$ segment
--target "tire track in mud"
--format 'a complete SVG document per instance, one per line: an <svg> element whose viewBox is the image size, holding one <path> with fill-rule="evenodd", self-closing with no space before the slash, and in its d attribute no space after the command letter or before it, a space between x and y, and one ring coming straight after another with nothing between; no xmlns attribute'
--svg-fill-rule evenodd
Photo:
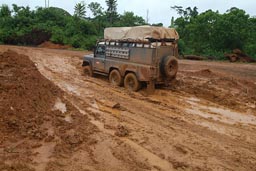
<svg viewBox="0 0 256 171"><path fill-rule="evenodd" d="M77 105L75 101L71 101L72 97L80 96L83 93L76 90L79 88L73 88L76 86L72 86L72 84L73 83L69 84L70 80L71 79L70 74L65 74L65 75L54 72L51 72L51 68L47 68L41 67L39 65L40 71L44 70L43 73L47 75L56 84L63 90L69 93L66 95L71 97L66 98L66 100L70 101L73 105L77 107L81 113L93 113L86 109L86 111L81 110ZM160 168L160 170L172 170L172 168L171 164L167 161L160 158L156 155L147 150L130 140L126 138L122 138L121 140L131 147L144 158L146 159L146 161L150 163L153 167ZM114 136L114 134L109 132L111 132L112 131L107 131L100 125L104 123L102 123L95 120L91 117L92 121L92 123L96 125L103 133L107 133L113 136ZM89 96L90 101L93 99L91 95L92 95L94 91L91 93L86 93L86 95L90 95L85 97L87 100ZM79 86L77 87L82 87L81 84L76 84ZM87 103L86 107L91 106L87 104L91 102L87 102ZM66 78L62 78L60 77L68 77ZM62 81L65 80L67 81ZM83 105L84 107L84 102Z"/></svg>
<svg viewBox="0 0 256 171"><path fill-rule="evenodd" d="M170 123L172 124L170 125L176 125L177 127L177 120L173 121L173 120L166 120L166 117L161 118L158 112L154 112L147 115L144 120L146 119L145 123L151 123L148 121L150 120L152 124L153 123L159 123L159 126L160 124L162 128L160 129L167 129L171 128L173 130L177 130L174 132L180 132L182 134L188 134L188 132L180 130L174 129L174 127L173 126L168 128L167 126L163 126L167 124L159 122L165 120ZM138 120L143 120L138 118L142 117L141 116L141 113L137 113L132 112L127 114L131 115L133 114L137 116L129 116L130 118L135 117L137 117ZM202 132L202 130L194 129L193 132ZM181 122L180 125L180 127L184 126L183 130L184 128L185 130L184 122ZM221 157L223 155L221 150L219 153L219 157ZM202 146L198 147L195 149L204 148L209 148L207 147L200 147ZM223 139L223 137L219 138L218 136L216 139ZM187 130L192 128L189 126L188 126ZM216 152L214 151L211 152L214 154L216 154ZM151 119L149 119L148 115L149 116L152 116ZM207 143L207 141L205 140L200 143L204 142ZM209 137L205 138L209 141ZM202 137L205 137L205 134L203 134ZM154 113L158 113L157 115L154 115ZM195 137L195 135L190 136L193 137ZM246 144L242 147L244 147L248 144ZM232 156L229 156L229 158L232 158ZM151 149L150 149L148 150L155 151ZM154 134L160 134L158 133L160 132L156 133ZM208 134L206 131L206 135L208 135ZM161 136L165 136L163 135L158 135ZM172 136L174 135L170 135L168 136ZM188 147L190 146L192 145L188 145ZM186 145L184 148L186 149ZM211 133L211 131L208 131L209 132ZM172 119L172 117L170 118ZM138 131L137 129L136 131ZM177 164L177 161L176 162Z"/></svg>

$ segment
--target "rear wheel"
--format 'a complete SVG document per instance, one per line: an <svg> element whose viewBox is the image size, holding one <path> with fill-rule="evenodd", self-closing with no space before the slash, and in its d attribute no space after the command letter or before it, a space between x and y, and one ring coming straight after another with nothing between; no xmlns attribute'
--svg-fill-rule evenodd
<svg viewBox="0 0 256 171"><path fill-rule="evenodd" d="M126 89L133 91L138 91L141 87L141 82L139 81L138 80L135 74L131 73L128 73L125 77L124 81L124 85Z"/></svg>
<svg viewBox="0 0 256 171"><path fill-rule="evenodd" d="M118 70L115 69L111 71L109 76L109 80L112 85L117 86L122 86L123 82L123 77L122 79L121 75Z"/></svg>
<svg viewBox="0 0 256 171"><path fill-rule="evenodd" d="M85 66L84 69L84 75L87 76L88 76L92 77L93 75L93 74L92 70L90 66Z"/></svg>

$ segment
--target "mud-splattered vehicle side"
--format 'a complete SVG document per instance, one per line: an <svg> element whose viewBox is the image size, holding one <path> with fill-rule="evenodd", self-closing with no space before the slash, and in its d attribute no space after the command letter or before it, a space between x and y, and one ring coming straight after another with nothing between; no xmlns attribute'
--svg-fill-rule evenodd
<svg viewBox="0 0 256 171"><path fill-rule="evenodd" d="M147 84L149 89L154 89L155 84L161 84L166 83L175 78L178 70L178 62L176 58L178 54L177 40L173 39L163 39L159 40L153 39L148 39L148 41L120 40L105 40L98 41L94 54L86 55L83 60L83 65L85 68L85 72L91 76L96 73L108 76L111 83L117 86L121 86L124 84L125 87L133 91L136 91L140 89L143 82Z"/></svg>

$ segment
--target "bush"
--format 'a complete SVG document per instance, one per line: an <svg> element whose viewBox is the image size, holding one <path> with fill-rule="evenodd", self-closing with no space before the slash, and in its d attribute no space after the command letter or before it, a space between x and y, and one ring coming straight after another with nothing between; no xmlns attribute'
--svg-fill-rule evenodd
<svg viewBox="0 0 256 171"><path fill-rule="evenodd" d="M65 41L66 37L64 32L61 28L57 27L54 27L52 31L52 35L50 39L51 41L51 42L59 44L65 44Z"/></svg>
<svg viewBox="0 0 256 171"><path fill-rule="evenodd" d="M210 49L205 49L204 51L203 49L203 54L201 55L208 57L208 59L219 60L226 60L225 56L223 55L227 52L218 51Z"/></svg>
<svg viewBox="0 0 256 171"><path fill-rule="evenodd" d="M88 37L87 37L85 42L84 43L84 48L88 50L91 50L95 48L95 44L98 38L97 36L90 36Z"/></svg>
<svg viewBox="0 0 256 171"><path fill-rule="evenodd" d="M256 44L254 43L250 44L249 44L244 47L244 51L250 56L255 59L256 59Z"/></svg>

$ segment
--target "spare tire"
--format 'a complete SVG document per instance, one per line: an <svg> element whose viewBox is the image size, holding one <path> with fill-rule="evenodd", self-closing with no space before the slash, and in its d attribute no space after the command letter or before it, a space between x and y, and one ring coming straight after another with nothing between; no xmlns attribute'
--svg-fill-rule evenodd
<svg viewBox="0 0 256 171"><path fill-rule="evenodd" d="M160 70L161 68L161 73L166 77L169 79L171 79L175 78L178 70L178 63L177 59L173 56L167 56L163 58L161 63Z"/></svg>

